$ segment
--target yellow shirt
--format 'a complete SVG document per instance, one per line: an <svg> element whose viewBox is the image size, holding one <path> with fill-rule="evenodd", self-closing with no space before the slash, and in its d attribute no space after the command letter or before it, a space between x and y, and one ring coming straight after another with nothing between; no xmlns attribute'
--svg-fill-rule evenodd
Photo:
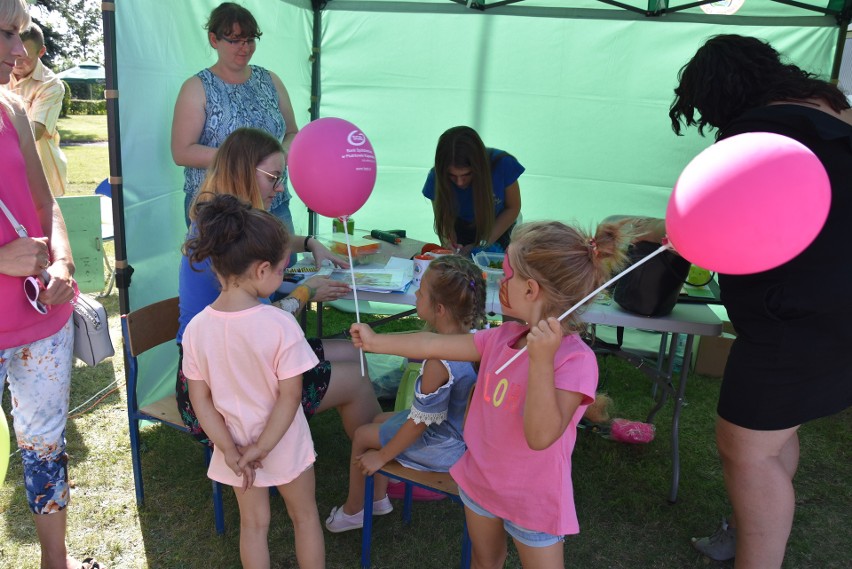
<svg viewBox="0 0 852 569"><path fill-rule="evenodd" d="M32 73L28 76L19 80L12 74L9 88L23 99L28 117L31 122L37 122L45 125L45 134L35 143L50 188L54 196L64 196L67 183L67 160L59 145L60 139L57 124L65 91L61 80L38 60Z"/></svg>

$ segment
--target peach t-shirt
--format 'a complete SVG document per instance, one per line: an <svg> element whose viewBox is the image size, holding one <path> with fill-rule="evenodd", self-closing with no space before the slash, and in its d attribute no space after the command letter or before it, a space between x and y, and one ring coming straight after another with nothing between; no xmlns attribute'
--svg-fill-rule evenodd
<svg viewBox="0 0 852 569"><path fill-rule="evenodd" d="M291 314L269 305L260 305L240 312L220 312L208 306L188 323L183 338L183 373L191 381L206 381L210 388L214 406L223 417L236 445L246 446L256 441L264 429L279 394L279 381L300 381L302 373L316 366L318 361L296 320ZM256 471L255 486L276 486L292 481L316 460L309 428L300 403L291 425L279 443L262 462L264 466ZM215 448L207 474L211 479L233 486L241 486L242 480L226 464L223 453Z"/></svg>

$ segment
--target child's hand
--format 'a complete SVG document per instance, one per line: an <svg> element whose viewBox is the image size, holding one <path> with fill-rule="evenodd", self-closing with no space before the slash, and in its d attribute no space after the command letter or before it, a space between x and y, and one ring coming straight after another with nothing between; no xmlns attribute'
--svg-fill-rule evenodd
<svg viewBox="0 0 852 569"><path fill-rule="evenodd" d="M238 477L243 475L243 467L239 464L242 457L238 447L235 446L223 452L226 463Z"/></svg>
<svg viewBox="0 0 852 569"><path fill-rule="evenodd" d="M366 476L372 475L386 464L386 461L382 459L380 453L376 450L368 450L368 451L360 455L355 458L355 464L359 466L362 473Z"/></svg>
<svg viewBox="0 0 852 569"><path fill-rule="evenodd" d="M563 335L560 322L555 317L550 317L530 327L530 331L527 336L527 348L529 352L529 356L531 360L545 361L552 361L561 342Z"/></svg>
<svg viewBox="0 0 852 569"><path fill-rule="evenodd" d="M369 351L373 340L376 334L368 324L353 323L350 328L350 333L354 347L365 349Z"/></svg>
<svg viewBox="0 0 852 569"><path fill-rule="evenodd" d="M237 447L237 448L241 455L241 457L238 464L240 469L250 468L250 469L255 470L263 466L261 461L266 457L268 453L260 449L255 443L246 447Z"/></svg>

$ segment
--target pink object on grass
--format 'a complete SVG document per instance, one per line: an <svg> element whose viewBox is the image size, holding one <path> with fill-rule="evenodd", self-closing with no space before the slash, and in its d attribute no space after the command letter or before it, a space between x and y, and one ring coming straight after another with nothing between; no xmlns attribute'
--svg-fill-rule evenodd
<svg viewBox="0 0 852 569"><path fill-rule="evenodd" d="M655 426L652 424L618 418L613 420L611 424L610 437L614 440L627 443L649 443L654 439L655 433Z"/></svg>
<svg viewBox="0 0 852 569"><path fill-rule="evenodd" d="M414 485L412 495L414 501L435 501L443 499L447 497L445 494L431 491ZM403 482L396 482L392 481L388 483L387 492L388 497L394 499L404 499L405 485Z"/></svg>

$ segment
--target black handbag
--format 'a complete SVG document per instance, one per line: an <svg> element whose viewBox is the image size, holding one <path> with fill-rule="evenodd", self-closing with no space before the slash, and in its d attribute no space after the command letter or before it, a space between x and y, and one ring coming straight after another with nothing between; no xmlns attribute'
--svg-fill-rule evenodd
<svg viewBox="0 0 852 569"><path fill-rule="evenodd" d="M624 309L630 312L645 316L661 316L669 314L674 308L683 285L688 275L691 263L682 257L670 251L665 251L627 274L617 281L613 295L613 300ZM661 245L648 241L640 241L630 245L627 252L631 265L657 250Z"/></svg>

